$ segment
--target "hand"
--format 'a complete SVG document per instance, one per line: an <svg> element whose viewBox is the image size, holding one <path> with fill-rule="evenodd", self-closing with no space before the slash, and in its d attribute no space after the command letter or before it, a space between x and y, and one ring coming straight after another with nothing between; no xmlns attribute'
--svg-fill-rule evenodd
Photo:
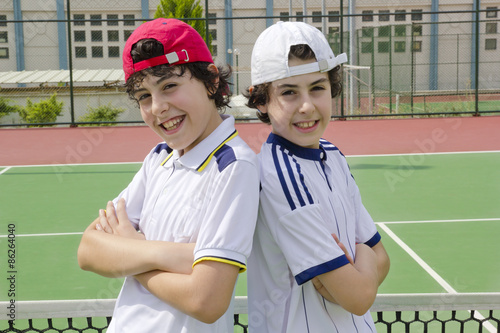
<svg viewBox="0 0 500 333"><path fill-rule="evenodd" d="M137 231L129 220L126 211L125 199L121 198L117 204L116 211L113 202L108 202L106 209L106 211L102 209L99 212L99 217L98 222L96 225L96 230L101 230L107 233L129 238L144 240L145 236Z"/></svg>

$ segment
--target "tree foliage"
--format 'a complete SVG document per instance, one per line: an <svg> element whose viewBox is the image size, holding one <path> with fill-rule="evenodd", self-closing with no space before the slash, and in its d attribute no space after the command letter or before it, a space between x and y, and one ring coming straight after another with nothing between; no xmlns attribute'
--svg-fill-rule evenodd
<svg viewBox="0 0 500 333"><path fill-rule="evenodd" d="M11 113L18 112L19 108L19 106L13 105L10 104L11 100L0 96L0 118L1 118Z"/></svg>
<svg viewBox="0 0 500 333"><path fill-rule="evenodd" d="M31 124L38 123L54 123L63 110L63 102L58 102L56 92L51 97L45 100L42 100L37 103L33 103L29 98L27 98L25 107L19 109L19 114L23 120L27 123ZM35 125L34 127L40 127L47 126L49 125Z"/></svg>
<svg viewBox="0 0 500 333"><path fill-rule="evenodd" d="M191 25L203 38L207 44L212 53L212 36L209 34L208 42L206 39L206 29L205 20L184 20L182 19L195 18L203 18L204 9L200 4L200 0L161 0L154 15L154 18L173 18L180 19Z"/></svg>
<svg viewBox="0 0 500 333"><path fill-rule="evenodd" d="M108 105L102 105L95 108L88 107L88 112L77 120L80 122L108 122L112 121L112 122L116 121L119 115L125 111L125 109L112 106L110 102ZM81 126L112 126L115 124L107 123L102 124L96 123L98 124L87 124Z"/></svg>

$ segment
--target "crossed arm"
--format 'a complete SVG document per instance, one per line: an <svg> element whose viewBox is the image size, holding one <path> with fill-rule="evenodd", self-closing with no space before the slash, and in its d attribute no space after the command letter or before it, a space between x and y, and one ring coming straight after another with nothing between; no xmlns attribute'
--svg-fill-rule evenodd
<svg viewBox="0 0 500 333"><path fill-rule="evenodd" d="M78 251L78 260L81 268L108 277L117 277L132 276L154 295L170 305L199 320L208 323L214 322L225 313L230 303L239 268L225 263L209 261L203 261L192 267L194 259L193 254L195 243L180 243L146 240L143 234L137 232L129 220L125 208L125 203L122 198L118 203L115 211L113 203L109 202L105 210L100 210L98 218L91 223L84 233Z"/></svg>
<svg viewBox="0 0 500 333"><path fill-rule="evenodd" d="M339 304L346 310L357 315L362 315L367 312L372 305L375 299L379 285L383 282L388 273L390 265L389 258L381 241L371 248L364 244L356 244L356 260L354 261L343 244L333 235L337 243L349 259L350 263L341 267L313 278L312 282L319 293L329 301Z"/></svg>

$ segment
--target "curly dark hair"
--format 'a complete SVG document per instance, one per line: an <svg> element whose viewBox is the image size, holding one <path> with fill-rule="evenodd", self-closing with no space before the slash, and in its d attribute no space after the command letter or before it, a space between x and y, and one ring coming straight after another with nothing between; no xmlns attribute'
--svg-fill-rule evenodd
<svg viewBox="0 0 500 333"><path fill-rule="evenodd" d="M193 77L203 83L209 93L209 98L214 100L217 109L222 110L229 104L229 98L231 94L229 87L229 80L233 72L229 66L224 67L218 66L218 73L211 72L207 67L212 63L206 62L195 62L170 66L166 64L144 69L131 75L125 83L126 91L131 99L135 100L134 95L135 87L142 82L147 75L151 75L160 77L173 75L182 76L188 72ZM131 55L134 63L152 58L158 56L164 55L164 49L162 44L154 39L143 39L132 46ZM176 72L177 68L181 72ZM218 83L215 82L218 77Z"/></svg>
<svg viewBox="0 0 500 333"><path fill-rule="evenodd" d="M263 83L253 87L252 91L250 93L250 87L246 89L244 96L248 98L247 106L258 110L259 106L267 104L270 101L269 90L271 83ZM298 45L291 46L288 58L289 61L293 59L305 60L316 59L315 54L309 46L305 44ZM333 98L339 96L342 90L341 75L341 67L337 66L329 71L328 75L331 86L331 97ZM269 116L266 114L259 111L256 114L259 119L263 122L269 124L271 123Z"/></svg>

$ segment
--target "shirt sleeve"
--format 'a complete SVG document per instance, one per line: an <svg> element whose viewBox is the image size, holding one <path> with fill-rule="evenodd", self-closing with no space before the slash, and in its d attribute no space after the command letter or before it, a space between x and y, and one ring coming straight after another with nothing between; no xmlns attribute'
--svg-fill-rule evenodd
<svg viewBox="0 0 500 333"><path fill-rule="evenodd" d="M349 263L348 259L333 238L329 229L321 214L321 208L319 204L307 205L291 210L285 195L279 190L280 186L277 177L266 177L266 181L261 192L261 205L259 223L266 223L272 235L287 261L288 265L298 284L303 284L314 277L341 267Z"/></svg>
<svg viewBox="0 0 500 333"><path fill-rule="evenodd" d="M210 208L205 219L201 222L201 226L194 253L195 259L194 265L205 260L222 262L238 266L241 272L246 270L246 261L250 253L257 216L259 197L259 178L257 165L244 160L239 160L232 163L223 170L215 180L217 184L216 193L211 199Z"/></svg>

